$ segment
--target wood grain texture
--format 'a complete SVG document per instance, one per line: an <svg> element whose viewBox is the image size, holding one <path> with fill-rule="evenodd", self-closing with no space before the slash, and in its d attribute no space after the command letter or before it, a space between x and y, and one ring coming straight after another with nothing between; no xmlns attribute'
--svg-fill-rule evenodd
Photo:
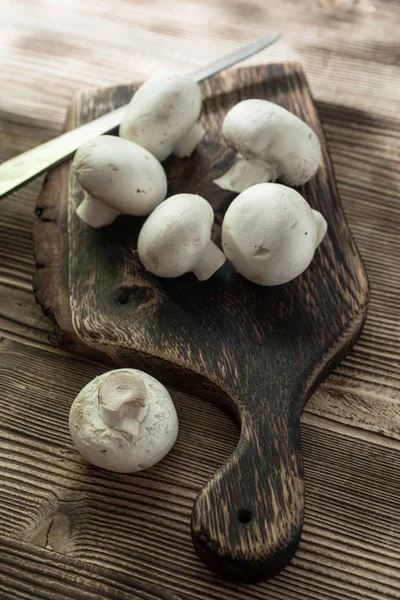
<svg viewBox="0 0 400 600"><path fill-rule="evenodd" d="M48 548L44 549L34 547L30 544L4 538L0 542L0 554L2 558L0 565L0 592L2 599L11 598L18 599L35 598L39 600L65 600L65 594L67 590L69 600L132 600L132 589L135 590L134 600L179 600L183 597L167 591L149 582L139 581L126 572L122 575L117 572L98 567L49 552ZM39 590L37 586L38 579L45 584Z"/></svg>
<svg viewBox="0 0 400 600"><path fill-rule="evenodd" d="M325 380L305 407L302 433L306 480L306 518L302 542L293 564L269 583L244 588L223 584L199 565L191 548L189 531L190 505L199 489L235 447L235 436L225 452L218 440L230 439L231 422L218 418L218 411L189 395L175 396L181 423L202 423L202 435L189 438L192 450L176 471L170 472L172 507L178 507L193 472L204 472L203 479L196 481L186 511L172 518L166 508L162 537L154 499L144 504L135 530L121 528L118 547L112 554L101 551L104 527L110 526L100 495L98 502L99 527L93 533L94 520L86 513L79 560L108 569L112 561L129 576L132 572L132 559L139 560L147 579L188 598L283 600L385 600L400 597L396 578L400 568L398 533L398 440L400 436L400 340L399 269L400 175L397 168L400 153L398 24L400 15L398 0L284 0L280 2L225 0L172 0L132 1L86 0L84 6L69 0L3 0L0 24L0 160L4 160L60 133L72 94L86 86L102 87L145 78L167 70L191 71L273 30L284 34L280 42L246 63L293 60L303 64L324 126L345 211L366 266L371 286L370 308L363 334L355 348ZM36 180L0 204L0 335L24 345L0 344L0 404L10 413L10 402L26 398L31 408L49 401L54 412L53 430L64 431L67 408L76 390L105 367L89 368L84 360L74 360L48 342L49 323L36 305L31 288L33 261L31 234L34 204L42 182ZM2 600L52 597L34 545L26 546L33 585L21 592L16 588L27 575L27 563L9 562L0 575ZM11 458L14 475L5 488L15 499L4 522L5 534L14 536L16 526L28 511L25 457L33 448L30 443L18 462ZM78 581L83 596L82 570L66 579L61 569L57 575L61 597L68 597L71 581ZM16 412L12 445L19 448L21 435L26 435L26 413ZM46 447L35 462L51 471L55 451ZM64 557L55 551L41 550L48 555L49 568ZM158 524L142 542L143 522ZM164 553L144 552L149 538ZM211 440L207 447L197 446L208 431ZM3 385L12 373L12 387ZM136 539L134 555L130 543L133 535ZM40 450L43 438L37 437L37 446ZM35 488L33 499L41 500ZM181 407L189 407L184 418ZM312 539L306 551L302 545ZM114 556L121 549L121 560Z"/></svg>
<svg viewBox="0 0 400 600"><path fill-rule="evenodd" d="M191 159L166 161L170 195L189 190L208 199L217 212L215 237L225 209L235 195L218 190L212 180L226 170L234 154L223 143L220 132L224 114L236 103L244 98L261 97L277 102L307 121L321 138L324 159L318 176L300 190L314 208L320 209L328 220L329 234L311 268L295 282L272 289L249 284L227 264L206 285L195 282L193 274L171 281L159 279L143 271L134 246L142 221L126 218L99 232L80 223L74 211L83 196L68 163L50 173L36 210L38 221L34 231L36 262L35 291L45 311L56 323L60 344L88 356L114 362L118 365L141 367L185 389L195 390L228 406L237 417L241 427L240 443L226 464L196 498L192 516L193 542L207 566L230 578L253 582L274 575L287 565L298 545L302 528L304 507L303 473L299 429L301 409L314 388L351 347L360 332L366 314L368 287L365 271L341 211L332 168L320 124L303 73L297 65L283 64L243 69L211 79L203 85L205 139ZM81 95L72 103L67 128L73 127L126 102L133 92L130 86Z"/></svg>
<svg viewBox="0 0 400 600"><path fill-rule="evenodd" d="M276 46L249 60L247 64L269 61L299 61L305 66L316 99L396 117L399 88L398 68L399 62L398 37L395 25L400 18L397 0L311 0L272 2L261 0L174 0L172 5L160 0L128 2L124 0L117 0L112 11L108 0L89 0L83 8L79 0L2 0L3 18L1 24L0 61L3 77L8 83L8 94L1 94L1 106L4 116L37 125L43 129L63 125L66 109L72 93L84 87L103 87L145 78L157 72L174 70L191 72L240 46L273 32L283 33L282 39ZM27 70L35 76L26 78Z"/></svg>
<svg viewBox="0 0 400 600"><path fill-rule="evenodd" d="M104 366L84 363L78 358L57 356L51 353L5 340L0 344L2 393L0 408L0 597L5 600L37 598L41 599L115 597L143 598L146 584L159 587L149 596L155 599L164 598L167 592L181 599L204 600L385 600L400 598L399 471L399 442L388 445L379 435L355 438L353 428L340 426L331 421L308 416L302 427L307 510L302 540L292 564L275 578L263 584L244 586L225 582L209 572L198 559L191 544L190 521L192 505L198 491L233 451L238 439L238 432L228 417L208 401L171 390L180 421L180 436L172 452L154 468L134 475L121 475L90 468L74 449L68 433L68 414L72 399L85 383L104 371Z"/></svg>

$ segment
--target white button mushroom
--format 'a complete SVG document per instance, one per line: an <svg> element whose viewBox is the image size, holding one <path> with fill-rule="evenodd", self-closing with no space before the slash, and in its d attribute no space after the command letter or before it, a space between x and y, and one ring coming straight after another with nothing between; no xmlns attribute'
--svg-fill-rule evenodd
<svg viewBox="0 0 400 600"><path fill-rule="evenodd" d="M146 216L165 199L167 191L167 180L163 167L153 155L140 146L114 136L104 135L92 139L81 146L75 154L73 165L77 179L87 193L86 197L77 209L78 216L85 222L93 227L102 227L111 223L121 214L125 214L137 216Z"/></svg>
<svg viewBox="0 0 400 600"><path fill-rule="evenodd" d="M177 74L163 74L152 78L145 82L134 95L128 107L119 130L119 135L142 146L152 153L158 160L163 161L172 153L179 157L190 156L205 133L203 127L197 122L201 109L201 93L198 84L188 76Z"/></svg>
<svg viewBox="0 0 400 600"><path fill-rule="evenodd" d="M222 226L222 244L224 252L237 271L246 278L259 285L272 286L289 282L305 271L311 262L316 248L322 240L327 230L326 219L317 211L312 209L303 197L293 189L280 184L262 183L251 187L236 197L227 210Z"/></svg>
<svg viewBox="0 0 400 600"><path fill-rule="evenodd" d="M167 278L177 277L188 272L193 272L200 281L210 278L224 263L226 259L223 253L211 239L211 231L214 219L214 213L209 203L203 198L197 195L189 194L179 194L169 198L164 202L148 217L141 230L138 241L138 251L140 260L146 269L156 275Z"/></svg>
<svg viewBox="0 0 400 600"><path fill-rule="evenodd" d="M317 136L307 124L293 114L276 104L261 99L249 99L236 104L227 114L223 123L223 134L226 141L237 153L232 167L221 177L214 182L223 189L240 192L257 183L274 181L279 178L288 185L298 186L306 182L317 172L320 161L321 149Z"/></svg>
<svg viewBox="0 0 400 600"><path fill-rule="evenodd" d="M71 406L69 424L72 439L77 449L86 460L99 467L112 471L124 473L136 472L151 467L162 459L172 449L178 434L178 420L175 408L169 393L161 383L146 373L133 369L119 369L102 374L93 380L81 390Z"/></svg>

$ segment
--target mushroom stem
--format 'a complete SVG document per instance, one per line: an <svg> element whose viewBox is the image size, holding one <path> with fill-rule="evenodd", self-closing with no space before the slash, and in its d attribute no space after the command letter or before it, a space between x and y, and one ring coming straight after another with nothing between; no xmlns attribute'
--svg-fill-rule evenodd
<svg viewBox="0 0 400 600"><path fill-rule="evenodd" d="M146 386L138 376L127 371L117 371L112 373L101 382L98 392L99 411L102 421L112 429L124 432L134 437L138 436L140 425L148 413L149 409Z"/></svg>
<svg viewBox="0 0 400 600"><path fill-rule="evenodd" d="M256 158L244 158L243 156L237 155L231 167L223 176L213 181L222 189L240 193L252 185L260 183L275 181L278 175L276 167L268 163Z"/></svg>
<svg viewBox="0 0 400 600"><path fill-rule="evenodd" d="M174 147L173 152L177 157L181 158L190 156L193 152L202 139L205 133L205 130L200 123L196 122L188 131L179 141Z"/></svg>
<svg viewBox="0 0 400 600"><path fill-rule="evenodd" d="M199 281L203 281L208 279L225 263L226 259L224 254L212 240L210 240L201 254L195 267L192 271Z"/></svg>
<svg viewBox="0 0 400 600"><path fill-rule="evenodd" d="M322 241L327 231L327 223L325 219L321 213L313 209L312 208L312 212L314 216L316 227L316 236L315 247L317 248Z"/></svg>
<svg viewBox="0 0 400 600"><path fill-rule="evenodd" d="M87 224L95 228L103 227L110 224L121 214L98 200L87 194L85 198L76 210L77 215Z"/></svg>

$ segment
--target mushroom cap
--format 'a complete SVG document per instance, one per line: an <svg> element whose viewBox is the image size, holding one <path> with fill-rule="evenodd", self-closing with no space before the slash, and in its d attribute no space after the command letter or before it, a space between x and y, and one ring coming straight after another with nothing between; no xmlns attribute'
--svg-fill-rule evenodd
<svg viewBox="0 0 400 600"><path fill-rule="evenodd" d="M120 137L134 142L145 148L161 161L169 156L177 143L189 130L199 118L201 107L201 93L198 84L188 76L179 74L163 74L149 79L137 90L128 106L119 130Z"/></svg>
<svg viewBox="0 0 400 600"><path fill-rule="evenodd" d="M121 369L105 373L94 379L82 389L72 404L69 419L69 425L72 438L75 445L81 454L86 460L99 467L112 471L126 473L138 471L148 468L160 461L172 448L176 440L178 432L178 420L175 408L169 393L161 383L149 375L141 371L133 369ZM128 371L141 379L146 387L149 410L145 419L141 424L139 430L139 435L135 437L125 432L111 428L101 418L99 408L99 385L111 374Z"/></svg>
<svg viewBox="0 0 400 600"><path fill-rule="evenodd" d="M163 167L155 157L141 146L115 136L103 135L92 139L81 146L75 154L73 165L77 178L82 186L91 196L117 211L125 214L137 216L146 216L159 204L164 200L167 192L167 179Z"/></svg>
<svg viewBox="0 0 400 600"><path fill-rule="evenodd" d="M317 211L313 211L304 198L297 191L283 185L271 183L263 183L252 186L236 197L227 210L222 227L222 244L224 252L237 271L252 282L262 285L271 286L285 283L297 277L309 266L316 248L326 231L326 221Z"/></svg>
<svg viewBox="0 0 400 600"><path fill-rule="evenodd" d="M205 199L197 195L191 194L178 194L167 199L148 217L141 230L138 240L138 251L140 260L146 269L156 275L167 278L177 277L193 270L201 254L210 240L214 216L213 209Z"/></svg>
<svg viewBox="0 0 400 600"><path fill-rule="evenodd" d="M303 121L296 116L280 106L268 101L257 99L249 99L238 103L227 113L223 123L223 134L227 143L245 158L258 158L268 163L272 167L272 171L288 185L300 185L306 182L315 174L319 167L321 151L319 140L313 130Z"/></svg>

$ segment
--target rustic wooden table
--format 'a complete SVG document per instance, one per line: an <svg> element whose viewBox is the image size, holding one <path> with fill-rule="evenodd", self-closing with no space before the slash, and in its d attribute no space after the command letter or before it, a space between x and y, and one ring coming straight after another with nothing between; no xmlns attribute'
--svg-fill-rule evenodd
<svg viewBox="0 0 400 600"><path fill-rule="evenodd" d="M174 598L307 600L400 598L400 422L399 181L400 3L396 0L280 0L169 0L2 0L0 27L0 162L60 134L71 94L86 86L106 86L143 78L167 70L191 71L254 39L279 30L284 36L279 43L248 62L295 60L304 65L326 131L344 207L367 268L373 293L364 334L351 354L324 383L306 406L302 428L306 473L306 522L301 546L293 562L281 575L262 585L246 587L224 583L209 573L198 559L190 542L190 510L197 492L234 449L239 435L230 419L210 403L173 391L181 426L181 435L173 452L157 467L134 477L110 475L83 467L71 444L67 426L69 404L82 386L105 367L70 355L51 345L52 327L35 302L31 281L33 266L31 234L34 204L42 183L39 179L0 203L0 599ZM127 522L127 511L137 516Z"/></svg>

